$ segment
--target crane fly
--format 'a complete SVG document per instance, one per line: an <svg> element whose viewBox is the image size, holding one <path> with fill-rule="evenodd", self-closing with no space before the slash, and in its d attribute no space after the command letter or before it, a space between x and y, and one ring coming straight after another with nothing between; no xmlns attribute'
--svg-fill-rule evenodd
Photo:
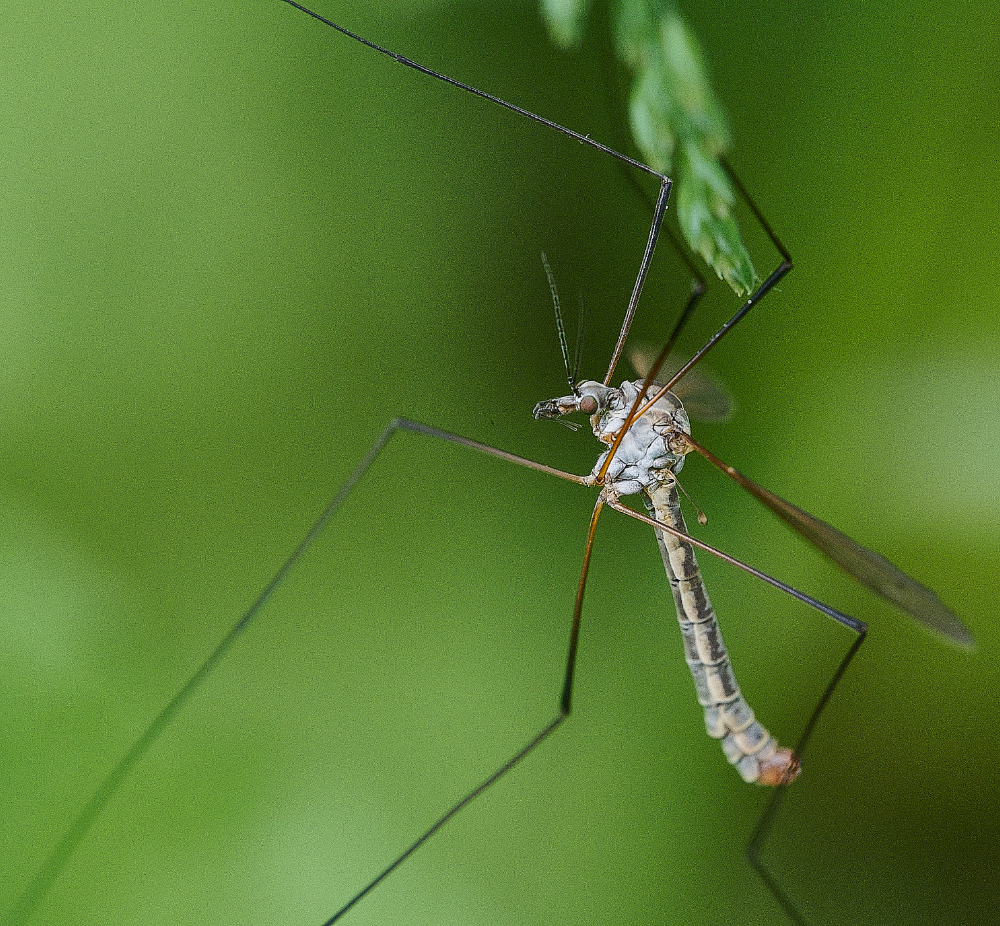
<svg viewBox="0 0 1000 926"><path fill-rule="evenodd" d="M326 920L331 923L340 920L441 828L551 736L571 713L574 675L587 577L599 515L606 506L651 527L659 545L678 613L688 661L709 734L721 742L725 757L746 781L779 788L752 839L751 857L757 867L759 850L786 786L800 774L803 749L827 702L864 639L867 626L691 536L679 509L678 478L687 457L695 453L729 476L855 578L927 627L961 646L972 646L972 636L935 594L880 556L762 487L711 453L692 435L687 413L675 390L693 368L791 270L791 257L749 197L747 203L782 257L778 265L728 322L698 351L667 377L660 370L698 300L700 289L691 297L669 340L641 378L612 386L656 247L671 190L669 178L582 135L386 51L289 0L283 1L407 66L539 122L655 178L660 185L648 236L620 332L603 379L579 381L567 361L570 394L540 402L533 412L537 419L559 419L579 412L590 417L594 434L607 448L589 473L573 474L437 428L403 418L392 420L300 545L240 621L108 777L14 911L10 922L25 922L123 780L285 580L396 434L405 432L442 440L599 491L586 538L582 570L573 608L569 643L557 714L515 754L443 814L404 851ZM793 749L778 745L742 698L698 570L694 548L719 557L848 627L856 636ZM767 871L760 873L790 918L800 922L799 914ZM635 494L643 499L646 515L632 509L621 500ZM560 320L558 331L564 359L569 355Z"/></svg>

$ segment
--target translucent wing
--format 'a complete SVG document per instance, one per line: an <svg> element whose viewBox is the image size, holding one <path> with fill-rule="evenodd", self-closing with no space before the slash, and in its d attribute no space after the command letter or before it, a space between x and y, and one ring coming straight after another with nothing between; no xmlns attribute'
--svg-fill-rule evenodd
<svg viewBox="0 0 1000 926"><path fill-rule="evenodd" d="M691 370L671 389L682 402L691 418L706 422L720 422L728 420L733 415L733 401L726 387L702 365ZM628 346L627 352L628 358L639 377L645 378L660 351L647 344L639 342ZM667 382L683 365L690 358L678 352L670 352L656 379L661 383Z"/></svg>
<svg viewBox="0 0 1000 926"><path fill-rule="evenodd" d="M732 478L859 582L925 626L965 649L975 648L975 639L958 617L941 600L936 593L908 575L878 553L863 546L835 528L762 487L688 438L690 446Z"/></svg>

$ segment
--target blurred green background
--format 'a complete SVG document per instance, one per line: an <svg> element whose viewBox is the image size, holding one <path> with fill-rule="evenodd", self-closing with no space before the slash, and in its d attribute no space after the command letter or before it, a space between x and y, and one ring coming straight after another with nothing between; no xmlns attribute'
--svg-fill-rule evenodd
<svg viewBox="0 0 1000 926"><path fill-rule="evenodd" d="M2 342L3 823L1 908L6 910L104 775L255 597L392 415L405 414L580 473L593 465L595 441L530 418L533 403L565 391L539 251L547 251L567 305L587 300L586 373L602 372L646 236L648 207L608 158L379 58L280 3L160 4L7 4L4 13ZM940 591L981 641L972 656L946 648L857 587L695 459L684 485L710 517L704 538L872 624L871 637L826 715L767 847L772 870L811 924L998 922L996 585L1000 449L997 286L998 9L993 5L712 2L685 4L736 128L735 166L796 258L796 271L711 358L739 404L734 421L700 428L699 439L756 479L884 553ZM111 803L32 921L41 924L318 924L555 713L590 493L408 434L395 440L309 557ZM458 819L343 922L352 924L785 923L783 915L743 859L743 844L768 795L741 782L702 733L655 544L643 526L604 517L588 594L574 717L552 741ZM389 47L622 148L620 76L607 63L606 11L595 9L587 45L576 58L551 50L531 4L321 1L321 11ZM793 742L850 638L812 613L717 563L702 562L748 698L778 737ZM635 331L640 339L662 338L688 289L679 261L662 246ZM691 349L731 312L735 299L718 283L686 338ZM760 271L777 258L743 216Z"/></svg>

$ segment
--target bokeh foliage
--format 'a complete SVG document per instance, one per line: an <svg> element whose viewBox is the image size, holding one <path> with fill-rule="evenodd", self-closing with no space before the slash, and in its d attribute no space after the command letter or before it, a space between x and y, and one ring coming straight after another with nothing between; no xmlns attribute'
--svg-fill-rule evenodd
<svg viewBox="0 0 1000 926"><path fill-rule="evenodd" d="M564 389L540 252L546 250L568 305L582 295L590 308L584 368L603 370L643 245L649 208L607 159L376 58L279 4L74 4L12 7L8 20L4 214L3 676L4 909L111 765L255 596L392 414L407 414L581 473L593 464L592 440L531 421L532 404ZM981 643L975 656L950 652L856 588L704 467L687 466L684 484L710 516L706 539L871 622L872 636L817 736L770 846L776 872L813 923L990 923L997 908L995 577L998 467L995 264L996 7L981 2L961 9L719 3L684 8L733 123L733 162L796 257L796 270L712 358L737 400L734 420L700 428L704 443L758 480L887 554L935 587L969 621ZM303 569L110 807L39 912L36 923L319 923L451 799L514 750L555 709L565 634L591 498L574 488L413 440L393 447ZM554 743L411 861L350 922L568 923L783 922L741 855L764 796L740 783L701 732L655 547L639 527L604 519L588 599L575 717ZM406 1L323 9L390 47L620 147L611 34L598 8L578 55L554 52L534 9ZM748 698L780 737L793 739L846 644L841 634L714 563L703 563ZM689 290L685 267L660 247L635 334L660 339ZM732 292L719 285L690 332L689 349L735 307ZM749 247L760 267L776 258L740 214Z"/></svg>

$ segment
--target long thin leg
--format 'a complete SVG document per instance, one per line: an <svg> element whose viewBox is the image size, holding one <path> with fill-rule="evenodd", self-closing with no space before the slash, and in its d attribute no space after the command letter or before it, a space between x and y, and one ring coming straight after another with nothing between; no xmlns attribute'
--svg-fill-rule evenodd
<svg viewBox="0 0 1000 926"><path fill-rule="evenodd" d="M46 895L85 837L118 791L123 782L162 735L177 715L256 618L272 596L304 556L398 430L408 431L446 440L528 468L584 485L586 479L421 423L397 417L387 425L297 547L292 552L257 598L174 696L160 711L103 780L19 897L9 910L4 922L10 926L26 922ZM518 754L527 754L561 722L561 716ZM440 820L434 831L492 781L484 783ZM563 713L568 713L569 687L567 682L562 695ZM500 769L495 777L500 778L506 769ZM574 637L578 632L578 618L574 627ZM515 756L509 764L514 765L520 758ZM432 834L430 830L417 844ZM566 675L571 678L571 666Z"/></svg>
<svg viewBox="0 0 1000 926"><path fill-rule="evenodd" d="M867 625L826 605L764 573L666 524L641 515L602 493L598 499L590 520L574 608L558 714L500 767L449 808L399 855L325 922L324 926L335 923L395 871L422 846L470 803L508 773L554 732L571 713L574 676L581 627L584 596L598 519L605 503L618 510L650 525L674 534L777 588L853 630L858 636L812 717L797 750L799 754L840 678L864 637ZM590 478L561 471L436 428L406 419L397 418L392 421L362 461L321 519L325 523L340 506L350 491L357 484L396 431L405 430L447 440L503 460L557 476L582 485L590 485ZM764 880L783 904L784 898L772 885L771 879L765 875Z"/></svg>
<svg viewBox="0 0 1000 926"><path fill-rule="evenodd" d="M683 545L697 546L801 601L852 630L856 636L816 705L793 752L795 772L818 722L853 659L866 639L867 624L842 613L752 567L693 538L671 524L641 514L610 498L607 503L617 510L679 539ZM748 860L791 921L800 926L807 926L791 899L773 876L761 857L761 851L784 799L785 789L791 778L782 778L779 782L765 810L753 830L746 849Z"/></svg>
<svg viewBox="0 0 1000 926"><path fill-rule="evenodd" d="M562 690L558 714L520 749L495 771L454 804L398 856L325 922L322 926L332 926L397 869L423 845L469 804L514 768L559 727L571 713L572 689L578 648L584 592L592 554L593 540L603 501L599 499L592 514L575 603ZM390 426L393 432L399 428L451 440L457 436L404 419L396 419ZM512 455L495 451L462 438L456 441L462 445L481 450L511 462L519 461Z"/></svg>
<svg viewBox="0 0 1000 926"><path fill-rule="evenodd" d="M668 524L642 514L614 499L608 499L607 504L614 509L656 529L664 531L680 538L686 542L701 549L734 566L822 613L863 637L867 630L866 624L829 606L722 551Z"/></svg>
<svg viewBox="0 0 1000 926"><path fill-rule="evenodd" d="M630 411L624 426L612 444L605 466L599 477L603 478L630 425L665 395L761 301L793 267L791 255L729 164L723 160L726 170L740 194L780 255L779 263L754 293L750 295L737 312L682 366L670 378L649 400L643 400L647 389L655 380L664 362L673 349L674 344L690 313L704 292L704 280L671 232L671 240L687 264L695 272L696 282L694 290L686 308L665 345L645 376L643 385ZM613 366L604 382L608 384Z"/></svg>
<svg viewBox="0 0 1000 926"><path fill-rule="evenodd" d="M605 504L644 523L677 536L733 565L817 610L853 631L857 637L817 706L796 749L800 756L829 699L865 637L867 625L829 606L667 524L642 515L602 492L594 508L589 525L574 608L558 714L500 767L450 807L399 855L325 922L324 926L335 923L395 871L423 845L469 804L507 774L562 725L572 710L572 693L582 618L584 596L598 519ZM590 484L591 478L567 473L436 428L398 417L391 422L335 499L336 508L362 477L397 430L405 430L447 440L503 460L557 476L582 485ZM761 867L756 853L767 833L767 824L777 811L783 788L779 788L763 823L754 832L752 863L759 871ZM791 905L765 870L761 877L783 906ZM324 514L324 522L337 510L331 505Z"/></svg>
<svg viewBox="0 0 1000 926"><path fill-rule="evenodd" d="M781 785L773 793L764 812L758 820L747 843L746 852L749 862L788 917L797 926L808 926L789 896L768 869L760 855L785 797L786 787ZM843 658L813 711L795 749L796 754L801 756L809 741L819 720L834 692L866 638L867 630L866 626L859 634Z"/></svg>
<svg viewBox="0 0 1000 926"><path fill-rule="evenodd" d="M4 922L11 926L27 921L53 884L93 825L118 791L122 783L161 736L187 702L202 685L240 637L254 621L264 606L306 553L401 425L395 420L382 432L344 484L257 598L169 702L165 705L100 784L8 913Z"/></svg>
<svg viewBox="0 0 1000 926"><path fill-rule="evenodd" d="M622 353L652 260L672 187L672 181L664 174L585 135L470 85L429 68L360 36L294 0L282 0L289 5L367 47L403 65L545 126L615 159L619 162L656 178L660 184L644 252L615 347L613 351L604 382L610 381Z"/></svg>

